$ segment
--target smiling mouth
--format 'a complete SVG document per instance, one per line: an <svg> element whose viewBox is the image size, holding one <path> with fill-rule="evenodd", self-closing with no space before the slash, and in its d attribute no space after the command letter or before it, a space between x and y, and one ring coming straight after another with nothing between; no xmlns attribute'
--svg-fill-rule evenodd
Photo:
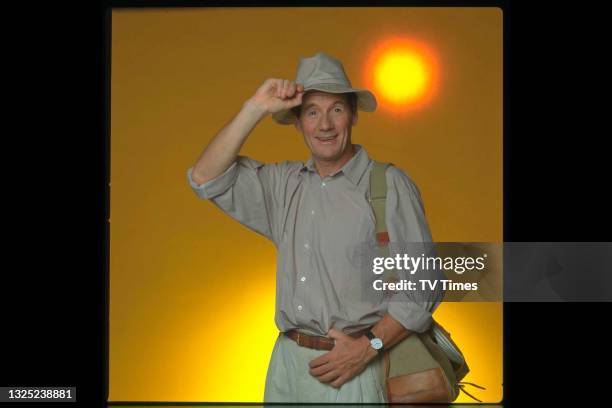
<svg viewBox="0 0 612 408"><path fill-rule="evenodd" d="M332 144L337 139L338 135L333 135L335 136L323 137L315 137L318 141L324 144Z"/></svg>

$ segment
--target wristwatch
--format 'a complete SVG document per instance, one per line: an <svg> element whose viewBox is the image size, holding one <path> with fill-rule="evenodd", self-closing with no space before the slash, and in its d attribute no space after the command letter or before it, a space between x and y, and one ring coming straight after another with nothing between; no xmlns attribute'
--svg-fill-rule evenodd
<svg viewBox="0 0 612 408"><path fill-rule="evenodd" d="M371 330L368 330L365 334L368 339L370 340L370 344L379 354L382 353L383 349L383 344L382 340L374 335Z"/></svg>

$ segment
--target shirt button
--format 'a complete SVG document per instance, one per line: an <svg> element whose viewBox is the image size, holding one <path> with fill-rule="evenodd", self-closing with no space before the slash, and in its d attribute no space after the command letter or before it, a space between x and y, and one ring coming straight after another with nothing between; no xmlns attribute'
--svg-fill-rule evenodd
<svg viewBox="0 0 612 408"><path fill-rule="evenodd" d="M305 246L304 247L307 249L309 249L309 244L307 243L303 245Z"/></svg>
<svg viewBox="0 0 612 408"><path fill-rule="evenodd" d="M324 182L322 182L321 186L324 187L326 186L326 183Z"/></svg>
<svg viewBox="0 0 612 408"><path fill-rule="evenodd" d="M307 279L305 278L307 277L303 276L299 279L303 282Z"/></svg>
<svg viewBox="0 0 612 408"><path fill-rule="evenodd" d="M298 305L297 309L300 311L303 309L302 305Z"/></svg>
<svg viewBox="0 0 612 408"><path fill-rule="evenodd" d="M315 211L313 210L311 210L311 214L314 215L315 213Z"/></svg>

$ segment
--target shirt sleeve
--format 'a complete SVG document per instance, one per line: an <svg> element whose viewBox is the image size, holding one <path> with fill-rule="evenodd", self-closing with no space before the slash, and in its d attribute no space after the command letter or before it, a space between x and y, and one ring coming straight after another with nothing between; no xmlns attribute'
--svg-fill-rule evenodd
<svg viewBox="0 0 612 408"><path fill-rule="evenodd" d="M388 166L386 173L387 184L386 221L390 239L389 250L389 256L403 255L407 253L411 256L419 256L424 252L431 255L432 245L432 239L419 190L410 177L394 166ZM402 291L395 294L389 299L388 308L388 313L407 329L416 332L424 332L429 328L432 322L432 314L444 296L444 291L439 283L434 290L424 290ZM418 270L416 280L423 279L444 279L444 274L440 270L426 271ZM400 279L415 280L415 276L404 270L397 270Z"/></svg>
<svg viewBox="0 0 612 408"><path fill-rule="evenodd" d="M237 160L223 173L203 184L198 184L192 179L193 166L187 170L187 179L192 189L199 198L209 200L231 217L252 230L272 240L275 244L278 242L277 229L283 206L282 185L286 184L292 168L296 168L295 162L284 162L277 164L265 164L244 156L238 156Z"/></svg>

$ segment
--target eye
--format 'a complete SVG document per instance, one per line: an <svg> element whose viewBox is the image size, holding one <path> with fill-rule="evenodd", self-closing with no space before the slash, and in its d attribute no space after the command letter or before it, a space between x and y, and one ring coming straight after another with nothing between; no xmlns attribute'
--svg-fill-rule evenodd
<svg viewBox="0 0 612 408"><path fill-rule="evenodd" d="M316 115L316 111L310 111L306 114L309 116L313 116Z"/></svg>
<svg viewBox="0 0 612 408"><path fill-rule="evenodd" d="M335 107L334 110L336 112L341 112L344 110L340 107Z"/></svg>

